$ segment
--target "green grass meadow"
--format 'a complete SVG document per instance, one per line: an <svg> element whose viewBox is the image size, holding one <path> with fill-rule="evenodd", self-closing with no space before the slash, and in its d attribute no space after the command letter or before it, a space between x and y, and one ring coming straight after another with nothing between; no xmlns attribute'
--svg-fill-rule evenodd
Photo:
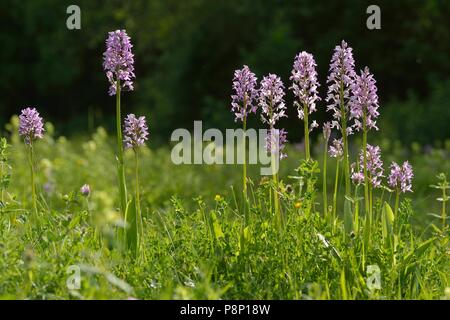
<svg viewBox="0 0 450 320"><path fill-rule="evenodd" d="M38 214L34 214L32 209L29 165L25 146L17 134L18 118L14 117L8 125L8 146L2 145L0 233L0 299L334 299L450 299L450 256L448 226L442 219L441 189L429 187L438 183L437 173L450 173L449 145L429 149L425 154L419 145L403 147L395 141L381 140L385 170L390 162L409 160L414 169L413 193L402 194L397 216L393 216L394 196L385 189L375 191L374 216L368 237L364 210L356 210L357 197L344 203L343 193L339 192L336 220L330 221L322 211L322 163L298 170L304 155L293 144L287 147L288 158L281 161L279 195L284 226L280 227L272 210L271 195L275 190L270 178L260 176L258 165L249 165L249 202L242 201L242 168L238 165L173 165L170 155L170 146L154 148L151 142L141 149L140 179L143 234L140 252L136 254L124 248L120 235L127 226L118 210L118 195L115 156L114 134L99 128L90 136L69 139L54 136L52 124L47 123L45 138L35 143ZM130 193L135 185L133 152L125 152L127 185ZM328 203L330 204L334 186L335 160L327 158ZM91 186L91 194L84 198L78 190L85 182ZM321 140L314 144L313 158L321 159ZM73 276L79 274L80 283L73 288Z"/></svg>

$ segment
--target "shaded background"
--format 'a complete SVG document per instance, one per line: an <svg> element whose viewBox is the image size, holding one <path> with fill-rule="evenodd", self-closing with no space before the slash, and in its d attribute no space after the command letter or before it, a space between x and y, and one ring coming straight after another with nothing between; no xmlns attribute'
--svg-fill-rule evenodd
<svg viewBox="0 0 450 320"><path fill-rule="evenodd" d="M108 83L102 68L102 56L108 31L125 28L133 40L136 65L135 91L124 95L124 111L148 115L154 143L166 143L174 129L179 127L192 128L194 120L204 120L204 127L227 128L237 126L230 111L231 82L234 70L246 63L260 78L270 72L279 74L288 88L290 73L295 55L303 50L313 53L317 61L321 84L320 95L325 98L328 67L334 46L344 39L353 47L357 69L369 66L377 79L381 104L381 134L408 144L415 143L435 145L450 137L450 1L438 0L365 1L269 0L265 1L235 0L189 0L77 1L43 0L26 1L2 0L0 7L1 42L0 121L1 127L24 106L36 106L45 118L57 124L57 134L71 135L87 133L100 124L113 132L115 99L107 95ZM289 131L289 140L294 142L302 139L303 128L292 105L292 92L286 95L290 118L280 122ZM66 7L75 3L81 7L81 30L67 30L66 25ZM374 3L381 7L381 30L367 30L366 25L366 7ZM320 123L329 117L322 102L315 117ZM258 119L254 116L249 125L258 126Z"/></svg>

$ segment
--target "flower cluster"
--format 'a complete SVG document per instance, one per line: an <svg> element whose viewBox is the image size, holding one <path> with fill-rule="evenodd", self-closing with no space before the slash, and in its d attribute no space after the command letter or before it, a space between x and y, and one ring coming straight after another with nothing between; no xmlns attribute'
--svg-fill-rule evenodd
<svg viewBox="0 0 450 320"><path fill-rule="evenodd" d="M43 132L45 131L43 127L43 120L40 116L38 111L34 108L26 108L21 111L21 115L19 117L19 135L24 136L25 143L30 145L33 141L39 138L43 138Z"/></svg>
<svg viewBox="0 0 450 320"><path fill-rule="evenodd" d="M282 81L276 74L270 74L262 79L260 88L259 97L259 104L262 108L262 112L261 116L264 123L268 123L272 128L279 119L286 116L285 112L286 108L284 101L284 86Z"/></svg>
<svg viewBox="0 0 450 320"><path fill-rule="evenodd" d="M130 114L125 118L124 132L124 136L125 148L136 148L144 144L147 139L148 141L148 128L146 123L145 116L140 116L138 119L134 114Z"/></svg>
<svg viewBox="0 0 450 320"><path fill-rule="evenodd" d="M376 82L373 76L367 67L361 71L361 75L357 76L351 87L353 94L350 101L350 117L355 119L354 127L358 132L362 127L362 120L365 115L366 119L367 128L379 130L376 125L376 120L379 115L378 108L378 99Z"/></svg>
<svg viewBox="0 0 450 320"><path fill-rule="evenodd" d="M356 75L354 68L355 62L353 57L352 48L348 47L347 42L342 41L340 46L336 46L330 63L330 73L327 79L327 83L329 84L326 101L328 104L327 111L333 111L333 118L335 119L337 127L340 128L339 122L342 116L341 111L341 105L340 94L342 89L344 101L344 111L348 113L348 101L350 100L351 92L351 86ZM347 128L347 134L352 134L352 128Z"/></svg>
<svg viewBox="0 0 450 320"><path fill-rule="evenodd" d="M369 178L370 182L373 187L381 187L381 179L383 176L384 169L383 168L383 162L381 158L381 150L379 146L374 146L367 144L366 159L366 163L367 171ZM362 149L360 155L360 173L363 173L364 154Z"/></svg>
<svg viewBox="0 0 450 320"><path fill-rule="evenodd" d="M90 195L91 189L90 191L90 186L88 184L84 184L80 189L80 193L84 196L86 197Z"/></svg>
<svg viewBox="0 0 450 320"><path fill-rule="evenodd" d="M408 161L405 161L401 167L396 162L392 162L391 167L390 165L391 171L388 177L388 185L399 190L404 193L408 192L412 192L412 185L413 171L411 166Z"/></svg>
<svg viewBox="0 0 450 320"><path fill-rule="evenodd" d="M131 50L132 46L130 39L125 30L117 30L109 33L106 42L106 50L103 55L104 59L103 66L110 84L109 95L116 95L117 81L121 81L121 89L130 91L134 89L132 79L135 78L134 69L134 56Z"/></svg>
<svg viewBox="0 0 450 320"><path fill-rule="evenodd" d="M252 112L255 114L257 107L254 103L258 96L258 91L256 88L257 83L257 79L254 73L249 70L248 66L244 65L242 69L235 71L233 81L233 89L235 94L231 96L232 100L232 110L236 116L235 120L236 122L239 118L242 122L246 118L248 114Z"/></svg>
<svg viewBox="0 0 450 320"><path fill-rule="evenodd" d="M341 159L343 155L343 142L342 138L340 139L334 139L332 143L329 148L329 153L330 157Z"/></svg>
<svg viewBox="0 0 450 320"><path fill-rule="evenodd" d="M313 120L313 121L310 126L309 131L310 132L312 132L314 129L319 127L319 125L316 120Z"/></svg>
<svg viewBox="0 0 450 320"><path fill-rule="evenodd" d="M287 137L287 132L283 129L269 129L268 131L267 129L266 144L266 149L268 153L275 154L279 153L280 160L286 158L287 154L283 152L286 143L288 142Z"/></svg>
<svg viewBox="0 0 450 320"><path fill-rule="evenodd" d="M357 167L356 163L352 163L351 168L351 177L352 181L355 185L359 185L363 184L365 179L364 177L364 173Z"/></svg>
<svg viewBox="0 0 450 320"><path fill-rule="evenodd" d="M309 114L316 111L316 101L320 100L317 88L320 86L317 79L316 65L317 65L312 54L303 51L296 56L290 78L289 79L293 81L291 88L298 100L293 103L297 107L298 113L298 117L302 120L304 117L304 107L305 105Z"/></svg>
<svg viewBox="0 0 450 320"><path fill-rule="evenodd" d="M325 122L323 125L323 137L327 143L331 135L332 123L330 122Z"/></svg>

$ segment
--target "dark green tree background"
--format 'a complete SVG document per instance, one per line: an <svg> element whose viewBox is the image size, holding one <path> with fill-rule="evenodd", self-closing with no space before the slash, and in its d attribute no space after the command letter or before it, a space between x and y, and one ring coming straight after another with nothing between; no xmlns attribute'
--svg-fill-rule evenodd
<svg viewBox="0 0 450 320"><path fill-rule="evenodd" d="M320 94L325 97L328 65L334 46L344 38L354 49L357 68L370 67L378 82L382 114L383 133L406 142L432 143L450 137L450 22L450 1L440 0L357 1L277 0L256 1L246 0L183 0L81 1L41 0L28 1L2 0L0 6L1 44L0 121L2 126L24 106L36 106L46 118L56 123L59 134L85 133L94 125L103 125L113 130L114 99L107 95L108 84L102 68L102 55L108 31L125 28L133 40L136 64L136 90L124 96L125 111L145 114L149 117L153 139L163 142L168 140L173 129L181 127L191 128L193 120L202 119L205 126L222 128L234 126L230 108L231 82L234 70L246 63L260 78L270 72L280 74L287 88L294 57L299 51L305 50L314 54L318 65L321 83ZM291 93L287 93L290 118L281 123L289 130L289 141L299 140L302 135L301 122L296 119ZM71 31L66 28L66 9L72 3L81 7L81 30ZM381 7L381 30L367 30L366 25L366 9L372 3ZM321 102L317 116L319 121L326 119L325 104ZM256 126L258 121L254 119L252 125Z"/></svg>

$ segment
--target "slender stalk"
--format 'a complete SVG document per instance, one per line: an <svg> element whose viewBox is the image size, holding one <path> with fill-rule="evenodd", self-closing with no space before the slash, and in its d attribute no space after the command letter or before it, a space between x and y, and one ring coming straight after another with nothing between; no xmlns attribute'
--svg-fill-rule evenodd
<svg viewBox="0 0 450 320"><path fill-rule="evenodd" d="M345 181L345 195L350 196L351 190L350 178L349 161L348 157L349 157L348 147L347 126L347 114L345 109L344 94L344 85L341 80L340 87L340 98L341 120L341 132L343 139L343 157L344 161L343 163L344 167Z"/></svg>
<svg viewBox="0 0 450 320"><path fill-rule="evenodd" d="M117 139L118 153L117 157L118 165L118 175L120 198L120 207L122 214L125 214L127 203L127 194L126 185L125 172L123 158L123 141L122 137L121 114L121 92L120 81L118 78L116 86L116 121Z"/></svg>
<svg viewBox="0 0 450 320"><path fill-rule="evenodd" d="M36 216L37 216L38 212L37 207L36 186L35 181L34 162L34 155L33 146L31 142L30 141L29 150L29 161L30 167L31 183L32 195L32 199L33 209Z"/></svg>
<svg viewBox="0 0 450 320"><path fill-rule="evenodd" d="M367 172L367 132L366 121L367 121L365 112L364 111L363 118L363 165L364 179L365 201L365 210L367 215L368 213L369 217L369 220L370 226L372 221L370 214L371 210L370 211L369 194L369 178Z"/></svg>
<svg viewBox="0 0 450 320"><path fill-rule="evenodd" d="M443 201L442 202L442 211L441 215L442 219L443 229L445 229L446 225L446 203L447 199L446 192L446 188L444 187L443 186L442 191L443 195L442 196Z"/></svg>
<svg viewBox="0 0 450 320"><path fill-rule="evenodd" d="M283 225L283 217L281 216L281 212L279 207L278 186L278 181L277 174L275 166L276 160L276 154L272 153L271 152L272 166L272 177L274 185L274 212L276 217L278 217L280 226L281 228Z"/></svg>
<svg viewBox="0 0 450 320"><path fill-rule="evenodd" d="M278 186L278 178L277 171L275 167L276 160L276 156L280 155L276 154L270 150L271 155L271 159L272 177L274 185L274 211L276 218L278 216L280 229L283 225L283 217L281 216L281 212L279 207ZM269 112L269 118L272 118L273 114L273 99L274 98L270 97ZM273 140L274 126L270 125L270 131L272 141L271 145L271 149L273 149Z"/></svg>
<svg viewBox="0 0 450 320"><path fill-rule="evenodd" d="M140 245L142 236L143 236L143 224L142 220L140 202L139 181L139 153L137 149L135 151L135 188L136 210L136 225L138 232L137 240L138 242L137 246L139 251L139 249Z"/></svg>
<svg viewBox="0 0 450 320"><path fill-rule="evenodd" d="M333 200L333 213L332 217L333 221L334 221L336 217L337 203L338 184L339 176L339 170L340 172L339 165L340 161L337 158L336 172L334 189Z"/></svg>
<svg viewBox="0 0 450 320"><path fill-rule="evenodd" d="M308 113L308 109L306 104L305 103L303 107L304 117L304 126L305 144L305 154L306 160L309 160L310 156L309 136L309 132Z"/></svg>
<svg viewBox="0 0 450 320"><path fill-rule="evenodd" d="M323 163L323 201L324 217L326 217L328 216L328 212L327 193L327 146L327 141L328 140L324 139L324 144Z"/></svg>
<svg viewBox="0 0 450 320"><path fill-rule="evenodd" d="M366 120L366 116L364 112L363 119L363 166L364 180L365 200L365 209L367 214L369 211L369 203L368 188L369 184L367 172L367 139Z"/></svg>
<svg viewBox="0 0 450 320"><path fill-rule="evenodd" d="M396 194L395 203L394 212L394 216L396 220L398 216L397 215L399 204L400 191L397 187Z"/></svg>
<svg viewBox="0 0 450 320"><path fill-rule="evenodd" d="M92 217L90 214L90 209L88 197L85 197L86 209L89 216L91 220L91 224L92 222L93 224Z"/></svg>
<svg viewBox="0 0 450 320"><path fill-rule="evenodd" d="M359 230L359 200L355 201L354 210L354 222L353 224L354 228L353 230L355 234L355 236L358 234ZM354 198L357 199L358 199L358 186L356 186L355 189L355 194Z"/></svg>
<svg viewBox="0 0 450 320"><path fill-rule="evenodd" d="M244 201L248 200L247 199L247 181L246 154L246 116L244 116L243 121L243 185Z"/></svg>
<svg viewBox="0 0 450 320"><path fill-rule="evenodd" d="M380 201L381 204L385 203L384 202L383 203L385 190L384 187L381 192Z"/></svg>
<svg viewBox="0 0 450 320"><path fill-rule="evenodd" d="M0 160L1 164L1 176L2 178L5 173L5 164L4 159L2 159ZM1 191L1 199L2 207L0 212L4 213L3 212L4 196L4 190L2 186Z"/></svg>

